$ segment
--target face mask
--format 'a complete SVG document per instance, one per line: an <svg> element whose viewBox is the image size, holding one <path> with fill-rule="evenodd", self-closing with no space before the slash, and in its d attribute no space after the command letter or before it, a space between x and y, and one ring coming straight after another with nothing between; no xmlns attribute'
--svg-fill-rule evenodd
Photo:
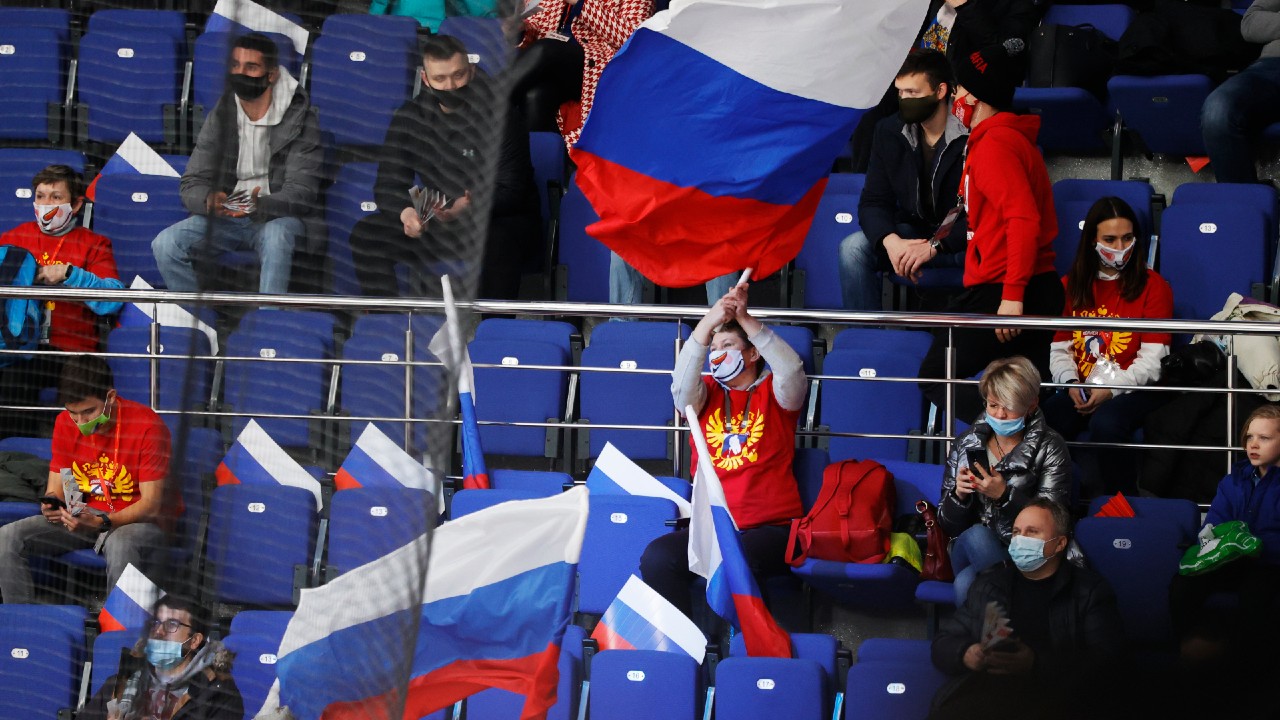
<svg viewBox="0 0 1280 720"><path fill-rule="evenodd" d="M923 122L932 116L941 101L932 95L910 98L899 98L899 112L904 124L917 124Z"/></svg>
<svg viewBox="0 0 1280 720"><path fill-rule="evenodd" d="M1136 240L1123 250L1117 250L1109 248L1100 242L1096 244L1096 250L1103 265L1116 270L1121 270L1126 266L1134 248L1137 245Z"/></svg>
<svg viewBox="0 0 1280 720"><path fill-rule="evenodd" d="M98 427L110 421L110 416L107 411L107 405L105 405L99 416L85 422L77 424L82 435L87 436L92 435Z"/></svg>
<svg viewBox="0 0 1280 720"><path fill-rule="evenodd" d="M175 641L153 638L149 638L145 650L148 662L154 667L161 670L170 669L182 661L184 654L183 647L184 643Z"/></svg>
<svg viewBox="0 0 1280 720"><path fill-rule="evenodd" d="M468 104L470 92L467 85L453 90L444 90L428 87L433 97L441 107L451 111L456 110Z"/></svg>
<svg viewBox="0 0 1280 720"><path fill-rule="evenodd" d="M1022 430L1025 424L1025 416L1014 419L1008 419L1002 420L994 418L987 414L986 417L986 422L996 434L1002 437L1008 437Z"/></svg>
<svg viewBox="0 0 1280 720"><path fill-rule="evenodd" d="M69 226L74 216L71 204L65 203L56 205L48 205L34 204L36 219L41 231L46 234L58 234Z"/></svg>
<svg viewBox="0 0 1280 720"><path fill-rule="evenodd" d="M965 103L963 97L957 96L954 101L952 107L952 113L966 129L971 129L973 116L976 110L976 104L972 105Z"/></svg>
<svg viewBox="0 0 1280 720"><path fill-rule="evenodd" d="M256 77L236 73L228 74L228 83L235 95L244 101L251 101L260 97L270 85L270 81L268 75Z"/></svg>
<svg viewBox="0 0 1280 720"><path fill-rule="evenodd" d="M732 347L720 350L713 350L709 352L708 359L713 378L721 383L728 383L738 376L745 368L745 362L740 350Z"/></svg>
<svg viewBox="0 0 1280 720"><path fill-rule="evenodd" d="M1017 535L1012 537L1009 549L1010 556L1017 568L1024 572L1032 572L1042 567L1051 558L1044 555L1045 540L1022 535Z"/></svg>

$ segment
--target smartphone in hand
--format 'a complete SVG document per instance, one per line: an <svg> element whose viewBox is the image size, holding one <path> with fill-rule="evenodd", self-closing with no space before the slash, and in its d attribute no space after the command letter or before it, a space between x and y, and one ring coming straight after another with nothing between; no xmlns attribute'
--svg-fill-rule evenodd
<svg viewBox="0 0 1280 720"><path fill-rule="evenodd" d="M979 468L981 468L982 474L989 475L990 469L987 454L985 450L980 448L976 449L970 449L966 450L966 462L971 471L975 476L979 476Z"/></svg>
<svg viewBox="0 0 1280 720"><path fill-rule="evenodd" d="M39 498L39 502L43 505L48 505L55 509L62 509L67 507L65 502L62 499L52 495L46 495Z"/></svg>

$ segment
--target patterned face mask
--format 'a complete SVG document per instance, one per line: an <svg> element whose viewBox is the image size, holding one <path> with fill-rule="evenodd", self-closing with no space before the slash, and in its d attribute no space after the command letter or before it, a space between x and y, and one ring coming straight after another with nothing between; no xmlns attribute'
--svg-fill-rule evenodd
<svg viewBox="0 0 1280 720"><path fill-rule="evenodd" d="M61 204L51 205L33 204L37 223L44 234L57 234L68 226L74 216L70 202Z"/></svg>
<svg viewBox="0 0 1280 720"><path fill-rule="evenodd" d="M712 377L720 383L729 383L745 369L745 361L741 351L735 348L726 348L719 350L713 350L708 353L708 360L711 370Z"/></svg>

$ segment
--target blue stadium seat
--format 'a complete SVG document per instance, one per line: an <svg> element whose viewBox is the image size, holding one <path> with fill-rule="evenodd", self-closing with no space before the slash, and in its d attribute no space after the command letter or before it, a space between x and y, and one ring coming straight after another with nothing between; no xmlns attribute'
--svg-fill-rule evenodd
<svg viewBox="0 0 1280 720"><path fill-rule="evenodd" d="M1172 524L1177 528L1180 537L1179 546L1188 546L1196 542L1196 537L1202 525L1199 506L1193 501L1179 498L1135 497L1126 496L1125 499L1133 509L1136 517L1163 520ZM1110 500L1112 496L1098 496L1091 501L1088 510L1089 517L1095 515L1106 502Z"/></svg>
<svg viewBox="0 0 1280 720"><path fill-rule="evenodd" d="M60 142L63 119L61 106L65 99L67 71L66 42L58 31L47 28L0 25L0 60L0 96L6 99L0 106L0 140Z"/></svg>
<svg viewBox="0 0 1280 720"><path fill-rule="evenodd" d="M351 488L336 492L331 500L328 551L328 579L378 559L414 540L436 524L435 500L428 491L407 488Z"/></svg>
<svg viewBox="0 0 1280 720"><path fill-rule="evenodd" d="M276 670L277 655L283 634L283 627L279 634L237 632L234 628L224 641L226 648L237 655L231 669L232 678L240 693L247 720L251 719L263 705L271 687L277 679Z"/></svg>
<svg viewBox="0 0 1280 720"><path fill-rule="evenodd" d="M746 657L729 657L720 662L716 669L716 709L719 716L744 720L788 717L797 718L825 718L828 704L824 671L815 661L801 658Z"/></svg>
<svg viewBox="0 0 1280 720"><path fill-rule="evenodd" d="M233 484L216 487L211 500L207 558L212 569L209 575L213 596L219 602L241 605L282 607L294 605L295 577L298 567L304 572L311 559L318 521L315 497L309 490L295 487L260 484Z"/></svg>
<svg viewBox="0 0 1280 720"><path fill-rule="evenodd" d="M590 497L590 511L578 569L579 577L578 612L602 615L632 574L639 575L639 559L652 540L671 531L667 523L679 517L674 502L661 498L616 494L598 494Z"/></svg>
<svg viewBox="0 0 1280 720"><path fill-rule="evenodd" d="M91 31L80 39L78 74L78 129L81 141L111 144L122 142L131 132L149 144L174 144L177 138L177 105L180 99L183 61L180 41L156 32L123 33L112 30Z"/></svg>
<svg viewBox="0 0 1280 720"><path fill-rule="evenodd" d="M833 432L850 433L882 433L907 434L921 428L922 402L918 386L915 382L881 381L873 378L890 378L913 377L920 363L914 356L906 353L868 348L864 349L837 349L828 354L824 367L824 374L855 378L851 380L825 380L822 385L821 422ZM836 461L851 458L869 458L906 459L908 441L904 439L891 439L832 437L830 441L831 460Z"/></svg>
<svg viewBox="0 0 1280 720"><path fill-rule="evenodd" d="M589 428L593 424L625 424L669 426L673 417L669 372L674 366L676 336L686 339L691 331L686 325L674 326L668 323L620 322L601 324L595 328L589 346L583 350L581 364L585 367L612 369L616 372L582 371L580 381L580 420L589 432L588 448L579 447L578 459L597 456L609 441L633 461L669 458L670 433L659 430L614 430ZM615 370L662 370L657 374L637 374ZM579 431L579 445L584 435Z"/></svg>
<svg viewBox="0 0 1280 720"><path fill-rule="evenodd" d="M570 364L569 354L558 345L534 340L473 340L468 347L474 365L476 414L479 421L524 422L567 421L565 405L568 383L568 372L560 370L521 369L521 366L565 366ZM561 428L523 427L481 425L479 429L482 446L487 454L556 458L561 456ZM510 388L519 388L521 392L511 393Z"/></svg>
<svg viewBox="0 0 1280 720"><path fill-rule="evenodd" d="M63 164L83 174L85 161L83 154L76 151L64 150L1 148L0 153L0 233L20 224L34 220L33 197L31 182L36 173L51 164Z"/></svg>
<svg viewBox="0 0 1280 720"><path fill-rule="evenodd" d="M276 638L278 643L283 636L294 613L288 610L241 610L232 617L229 630L231 635L242 634L256 634Z"/></svg>
<svg viewBox="0 0 1280 720"><path fill-rule="evenodd" d="M488 75L497 76L511 66L514 55L512 45L505 38L501 19L497 18L451 16L446 18L440 23L439 33L452 36L459 39L467 49L471 62Z"/></svg>
<svg viewBox="0 0 1280 720"><path fill-rule="evenodd" d="M340 167L334 182L327 190L325 211L329 230L328 254L331 262L332 292L337 295L361 295L361 289L354 271L354 263L350 242L350 234L355 225L365 217L378 211L373 191L377 168L375 163L347 163Z"/></svg>
<svg viewBox="0 0 1280 720"><path fill-rule="evenodd" d="M381 146L392 115L410 96L415 69L421 64L417 49L417 23L410 17L346 14L329 16L323 23L321 36L312 44L311 69L311 101L318 111L321 131L331 133L337 145L356 146Z"/></svg>
<svg viewBox="0 0 1280 720"><path fill-rule="evenodd" d="M1171 203L1192 204L1216 204L1225 202L1253 207L1263 214L1264 220L1266 259L1266 268L1273 268L1277 244L1280 239L1280 201L1274 188L1265 184L1206 183L1184 183L1174 191Z"/></svg>
<svg viewBox="0 0 1280 720"><path fill-rule="evenodd" d="M265 358L261 361L252 360L226 361L226 405L233 411L244 415L269 414L315 415L329 411L327 399L332 367L322 361L334 358L334 318L325 312L259 309L247 313L227 340L227 356L235 358ZM258 422L269 435L284 447L304 448L309 446L309 419L258 418ZM232 432L237 435L250 418L236 417ZM291 359L311 360L316 362L288 362ZM271 362L274 357L286 362Z"/></svg>
<svg viewBox="0 0 1280 720"><path fill-rule="evenodd" d="M609 298L609 280L610 252L608 248L586 232L586 228L600 219L575 181L571 178L566 194L561 202L558 241L558 268L556 298L577 302L607 302Z"/></svg>
<svg viewBox="0 0 1280 720"><path fill-rule="evenodd" d="M1228 295L1235 291L1248 298L1256 292L1261 297L1262 287L1270 275L1265 265L1264 222L1262 214L1254 207L1221 202L1210 205L1186 204L1169 207L1162 216L1159 271L1171 284L1174 297L1174 314L1176 318L1206 320L1221 309ZM1212 262L1204 261L1211 256Z"/></svg>
<svg viewBox="0 0 1280 720"><path fill-rule="evenodd" d="M931 664L931 642L927 640L896 638L866 638L858 646L856 663L881 662L901 662L923 664Z"/></svg>
<svg viewBox="0 0 1280 720"><path fill-rule="evenodd" d="M81 668L86 651L84 631L86 611L80 606L22 605L0 604L0 718L27 718L41 715L52 717L63 709L74 708Z"/></svg>
<svg viewBox="0 0 1280 720"><path fill-rule="evenodd" d="M63 43L70 43L71 14L69 10L58 8L34 7L0 7L0 28L50 29L56 31Z"/></svg>
<svg viewBox="0 0 1280 720"><path fill-rule="evenodd" d="M1184 156L1206 154L1199 119L1202 105L1213 87L1210 78L1204 75L1169 75L1149 77L1116 75L1107 82L1111 105L1120 112L1125 126L1137 131L1150 152Z"/></svg>
<svg viewBox="0 0 1280 720"><path fill-rule="evenodd" d="M1053 184L1054 207L1058 222L1058 233L1053 243L1055 255L1055 270L1061 276L1067 273L1074 260L1080 240L1084 220L1089 210L1098 199L1109 196L1119 197L1129 204L1139 221L1142 245L1147 247L1153 228L1151 205L1152 187L1147 182L1080 179L1064 179Z"/></svg>
<svg viewBox="0 0 1280 720"><path fill-rule="evenodd" d="M643 720L659 717L669 720L694 720L696 712L699 667L693 658L680 653L644 650L604 650L594 657L590 667L591 689L589 700L589 713L592 720Z"/></svg>
<svg viewBox="0 0 1280 720"><path fill-rule="evenodd" d="M90 696L96 694L110 678L115 675L119 667L122 650L131 650L140 638L139 632L130 630L100 633L94 638L92 648L92 664L89 691Z"/></svg>
<svg viewBox="0 0 1280 720"><path fill-rule="evenodd" d="M945 683L946 677L929 662L878 661L874 662L858 662L850 668L846 682L845 720L922 720L927 716L935 693Z"/></svg>
<svg viewBox="0 0 1280 720"><path fill-rule="evenodd" d="M857 211L863 176L857 175L830 181L816 209L813 221L802 247L794 262L793 284L800 300L799 308L841 309L843 305L839 274L838 251L841 240L860 229Z"/></svg>
<svg viewBox="0 0 1280 720"><path fill-rule="evenodd" d="M770 325L776 335L794 349L801 359L806 373L812 374L818 371L815 358L815 340L813 332L808 327L792 325Z"/></svg>
<svg viewBox="0 0 1280 720"><path fill-rule="evenodd" d="M187 218L189 214L183 205L179 193L179 178L128 173L115 173L101 176L97 184L93 220L93 230L106 236L111 240L120 278L127 288L137 275L155 287L164 287L164 281L157 267L151 245L156 235L169 226Z"/></svg>
<svg viewBox="0 0 1280 720"><path fill-rule="evenodd" d="M429 342L442 323L439 316L415 314L411 322L405 315L364 315L356 321L351 336L343 346L342 360L378 361L371 364L344 365L340 376L341 406L344 415L359 417L406 417L405 394L406 372L406 333L413 328L413 362L439 363L428 347ZM410 418L432 418L447 384L442 366L415 366L409 375L412 379ZM406 426L411 427L410 451L426 451L426 425L380 420L376 426L398 443L404 442ZM349 440L354 443L368 421L349 422Z"/></svg>
<svg viewBox="0 0 1280 720"><path fill-rule="evenodd" d="M155 353L162 358L156 361L157 409L182 410L208 407L214 360L187 359L188 355L211 356L209 338L202 332L191 328L160 326L155 329L159 340ZM147 357L125 357L126 353L147 356L151 351L151 326L124 326L112 330L107 341L108 362L112 369L117 391L122 397L149 405L151 401L152 360Z"/></svg>
<svg viewBox="0 0 1280 720"><path fill-rule="evenodd" d="M562 136L557 132L531 132L530 137L530 148L535 180L538 187L541 215L545 232L549 232L551 221L558 216L560 200L563 193L566 176L567 157Z"/></svg>
<svg viewBox="0 0 1280 720"><path fill-rule="evenodd" d="M830 463L829 452L820 448L796 448L793 463L793 471L798 483L803 508L807 512L816 500L821 488L823 472Z"/></svg>
<svg viewBox="0 0 1280 720"><path fill-rule="evenodd" d="M586 633L580 626L570 625L566 628L561 644L556 702L548 711L546 720L571 720L577 717L582 669L582 645ZM519 720L525 700L524 696L494 688L469 697L466 702L466 716L472 720Z"/></svg>
<svg viewBox="0 0 1280 720"><path fill-rule="evenodd" d="M481 511L505 502L537 499L545 497L544 493L537 489L523 488L507 488L503 489L491 488L489 489L466 489L457 491L453 496L449 510L451 519L457 519L473 513Z"/></svg>
<svg viewBox="0 0 1280 720"><path fill-rule="evenodd" d="M103 9L93 12L89 17L87 33L109 33L129 37L142 35L167 38L177 42L181 48L185 43L186 37L185 25L186 21L184 13L179 11L116 9Z"/></svg>
<svg viewBox="0 0 1280 720"><path fill-rule="evenodd" d="M488 471L493 489L505 489L524 490L536 492L543 496L549 497L563 492L565 488L573 483L572 477L566 473L558 472L530 470L497 469Z"/></svg>
<svg viewBox="0 0 1280 720"><path fill-rule="evenodd" d="M566 354L571 356L574 352L574 336L579 333L574 326L566 322L557 321L491 317L481 321L476 328L474 339L492 341L515 341L532 340L554 344L563 349Z"/></svg>
<svg viewBox="0 0 1280 720"><path fill-rule="evenodd" d="M936 505L941 495L941 489L945 466L939 464L921 463L890 459L879 460L894 476L896 480L910 484L916 489L923 498ZM913 510L915 500L911 500L912 508L907 508L900 501L899 510L905 512Z"/></svg>
<svg viewBox="0 0 1280 720"><path fill-rule="evenodd" d="M832 350L849 349L857 350L876 349L905 353L922 360L933 343L933 334L927 331L880 328L854 327L841 330L833 339Z"/></svg>
<svg viewBox="0 0 1280 720"><path fill-rule="evenodd" d="M1089 561L1091 567L1108 581L1116 595L1127 638L1132 642L1146 646L1167 644L1171 636L1171 624L1168 607L1168 589L1173 576L1177 573L1182 551L1179 547L1180 533L1176 525L1163 519L1149 518L1103 518L1089 517L1078 521L1075 530L1075 539Z"/></svg>

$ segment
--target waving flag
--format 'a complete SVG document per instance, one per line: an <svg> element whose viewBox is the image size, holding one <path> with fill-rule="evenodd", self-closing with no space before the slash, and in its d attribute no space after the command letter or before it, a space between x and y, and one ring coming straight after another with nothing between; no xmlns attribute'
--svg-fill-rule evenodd
<svg viewBox="0 0 1280 720"><path fill-rule="evenodd" d="M91 201L96 199L96 184L101 177L112 174L132 174L165 176L178 178L180 174L169 162L135 134L131 132L105 164L98 174L86 189L85 195Z"/></svg>
<svg viewBox="0 0 1280 720"><path fill-rule="evenodd" d="M688 654L700 664L705 656L706 638L692 621L673 605L633 574L606 610L591 636L598 642L600 650L617 649L637 649L675 652Z"/></svg>
<svg viewBox="0 0 1280 720"><path fill-rule="evenodd" d="M682 518L690 517L690 506L689 502L647 472L610 443L606 443L586 480L587 489L594 493L629 494L633 495L657 497L670 500L676 505Z"/></svg>
<svg viewBox="0 0 1280 720"><path fill-rule="evenodd" d="M125 567L116 584L107 595L98 619L101 632L122 631L144 631L151 619L151 610L155 603L163 594L161 589L131 563Z"/></svg>
<svg viewBox="0 0 1280 720"><path fill-rule="evenodd" d="M202 332L209 340L212 354L216 356L219 352L218 336L216 330L177 303L127 303L119 316L119 325L124 326L148 325L154 322L164 326L191 328ZM129 289L155 289L140 276L136 275Z"/></svg>
<svg viewBox="0 0 1280 720"><path fill-rule="evenodd" d="M430 558L424 584L421 570L428 540L426 535L383 558L355 570L322 587L305 590L281 643L277 664L278 681L259 716L285 706L299 720L394 717L403 701L403 718L418 718L491 686L525 695L522 719L540 718L555 701L561 638L571 616L571 595L588 513L587 490L578 488L551 498L505 503L444 524L430 536Z"/></svg>
<svg viewBox="0 0 1280 720"><path fill-rule="evenodd" d="M277 33L288 37L299 55L304 55L308 40L307 30L289 19L250 0L218 0L206 23L205 32L225 32L246 33L252 31Z"/></svg>
<svg viewBox="0 0 1280 720"><path fill-rule="evenodd" d="M439 512L444 513L444 499L439 482L433 472L408 454L373 423L369 423L358 438L335 475L335 486L337 490L365 487L403 487L428 491L436 498Z"/></svg>
<svg viewBox="0 0 1280 720"><path fill-rule="evenodd" d="M808 230L833 162L850 137L864 109L877 105L912 45L929 3L921 0L674 0L669 9L646 20L609 64L599 82L595 104L571 156L578 167L577 182L601 219L587 230L653 282L674 287L690 286L750 266L763 279L797 255Z"/></svg>
<svg viewBox="0 0 1280 720"><path fill-rule="evenodd" d="M490 485L480 439L474 401L474 373L468 350L463 342L449 277L445 275L441 277L446 308L446 321L431 339L428 349L444 363L449 372L457 377L461 426L463 489L489 489Z"/></svg>
<svg viewBox="0 0 1280 720"><path fill-rule="evenodd" d="M303 488L314 494L318 512L322 507L321 484L276 443L256 421L250 419L215 471L217 485L238 484L277 484Z"/></svg>
<svg viewBox="0 0 1280 720"><path fill-rule="evenodd" d="M710 459L710 455L695 412L691 406L686 406L685 412L698 453L698 465L693 486L692 514L689 529L689 570L707 580L707 601L712 610L741 631L749 656L792 657L790 635L778 625L765 605L757 585L744 556L737 527L728 509L723 490Z"/></svg>

